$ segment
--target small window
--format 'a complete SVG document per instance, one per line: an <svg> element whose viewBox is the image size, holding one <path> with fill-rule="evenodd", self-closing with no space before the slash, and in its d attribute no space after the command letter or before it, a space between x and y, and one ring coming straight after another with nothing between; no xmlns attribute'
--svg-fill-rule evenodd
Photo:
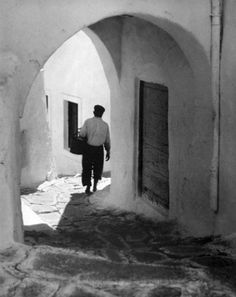
<svg viewBox="0 0 236 297"><path fill-rule="evenodd" d="M68 147L72 146L71 145L71 141L73 136L77 134L78 130L78 105L79 104L68 101Z"/></svg>

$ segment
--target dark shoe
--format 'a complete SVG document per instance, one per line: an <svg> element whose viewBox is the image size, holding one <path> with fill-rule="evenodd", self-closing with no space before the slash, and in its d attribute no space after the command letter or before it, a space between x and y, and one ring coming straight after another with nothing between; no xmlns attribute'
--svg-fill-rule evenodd
<svg viewBox="0 0 236 297"><path fill-rule="evenodd" d="M91 194L90 187L91 186L87 186L85 192L88 196L89 195Z"/></svg>

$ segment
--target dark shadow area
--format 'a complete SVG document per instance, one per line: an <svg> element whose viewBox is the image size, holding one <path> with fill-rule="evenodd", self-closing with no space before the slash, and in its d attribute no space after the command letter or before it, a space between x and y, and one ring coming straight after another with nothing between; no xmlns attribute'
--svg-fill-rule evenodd
<svg viewBox="0 0 236 297"><path fill-rule="evenodd" d="M32 194L37 192L37 187L32 188L24 187L25 188L21 188L20 193L22 195L27 195Z"/></svg>
<svg viewBox="0 0 236 297"><path fill-rule="evenodd" d="M24 226L24 231L27 232L35 231L36 232L48 232L53 231L52 227L51 229L49 225L45 223L46 224L40 224L32 225Z"/></svg>
<svg viewBox="0 0 236 297"><path fill-rule="evenodd" d="M37 230L30 230L28 226L25 229L25 243L31 245L47 245L53 247L65 248L75 251L81 251L87 254L101 256L115 263L120 263L133 264L137 263L144 264L154 264L175 269L177 274L181 275L183 269L191 269L195 270L202 269L208 274L211 279L226 283L236 290L236 262L227 252L225 244L220 241L220 237L206 237L202 238L182 237L177 227L177 223L172 221L166 222L157 222L131 212L105 208L97 207L94 201L102 198L102 194L108 192L109 186L87 197L84 193L71 193L70 200L65 207L58 225L53 229L49 228L45 228L45 225L37 226ZM210 248L214 244L214 249Z"/></svg>
<svg viewBox="0 0 236 297"><path fill-rule="evenodd" d="M234 290L236 293L236 259L234 259L227 253L218 251L220 252L217 253L212 255L212 254L208 255L204 255L197 257L193 257L191 260L207 269L214 279L216 279L222 282L223 283L228 283Z"/></svg>
<svg viewBox="0 0 236 297"><path fill-rule="evenodd" d="M105 171L107 172L103 172L103 177L107 178L111 178L111 171Z"/></svg>

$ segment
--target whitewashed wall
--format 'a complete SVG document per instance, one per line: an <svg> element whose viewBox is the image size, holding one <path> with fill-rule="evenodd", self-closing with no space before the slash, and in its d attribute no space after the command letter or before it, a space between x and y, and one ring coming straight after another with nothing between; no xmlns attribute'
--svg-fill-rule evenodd
<svg viewBox="0 0 236 297"><path fill-rule="evenodd" d="M51 135L49 130L48 117L46 108L45 91L44 85L43 72L40 72L35 81L28 96L23 115L20 121L21 131L21 187L34 187L48 178L53 168L53 159L52 152Z"/></svg>

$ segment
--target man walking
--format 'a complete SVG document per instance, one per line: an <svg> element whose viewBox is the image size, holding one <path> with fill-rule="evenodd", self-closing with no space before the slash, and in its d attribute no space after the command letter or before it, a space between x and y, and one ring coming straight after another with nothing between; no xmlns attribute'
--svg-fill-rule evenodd
<svg viewBox="0 0 236 297"><path fill-rule="evenodd" d="M87 148L82 158L82 182L83 186L86 186L86 194L91 194L90 189L91 185L92 171L93 173L93 178L94 180L93 189L94 193L97 189L97 184L99 179L100 180L102 176L104 159L104 147L106 151L106 161L110 160L110 135L109 128L108 124L101 119L105 110L104 106L98 105L94 105L94 117L87 119L81 129L80 134L81 137L87 137Z"/></svg>

